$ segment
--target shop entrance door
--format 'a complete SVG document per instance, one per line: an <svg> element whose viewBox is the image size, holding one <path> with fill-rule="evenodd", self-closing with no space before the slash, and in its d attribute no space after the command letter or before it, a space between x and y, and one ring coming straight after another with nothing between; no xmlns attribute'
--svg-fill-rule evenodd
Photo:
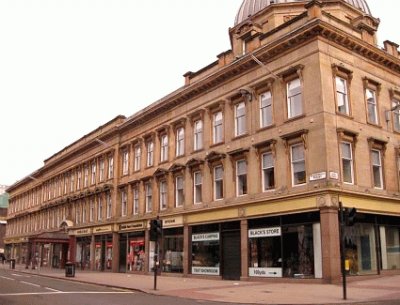
<svg viewBox="0 0 400 305"><path fill-rule="evenodd" d="M222 270L223 274L222 275L223 279L228 280L240 280L241 272L241 252L240 235L240 231L229 231L222 233Z"/></svg>

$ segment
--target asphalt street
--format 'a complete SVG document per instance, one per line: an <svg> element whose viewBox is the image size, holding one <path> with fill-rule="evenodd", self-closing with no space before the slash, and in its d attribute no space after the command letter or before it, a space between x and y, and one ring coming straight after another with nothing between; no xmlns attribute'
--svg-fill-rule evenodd
<svg viewBox="0 0 400 305"><path fill-rule="evenodd" d="M24 274L11 270L0 270L0 305L176 305L196 305L200 304L205 305L215 305L220 303L171 297L159 296L128 290L75 282L44 277L37 275ZM230 305L235 305L231 302ZM230 303L223 303L228 305Z"/></svg>

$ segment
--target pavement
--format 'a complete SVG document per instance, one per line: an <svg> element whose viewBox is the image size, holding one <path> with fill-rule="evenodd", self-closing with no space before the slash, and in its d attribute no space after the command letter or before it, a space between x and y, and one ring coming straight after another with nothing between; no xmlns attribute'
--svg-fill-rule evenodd
<svg viewBox="0 0 400 305"><path fill-rule="evenodd" d="M314 281L285 280L241 281L228 281L176 276L157 276L157 290L153 290L155 278L151 275L143 275L128 273L117 273L86 271L76 270L75 277L66 277L63 269L42 268L33 270L27 269L22 265L16 265L15 271L68 280L103 285L117 288L133 290L151 294L210 301L249 304L353 304L400 304L400 275L381 276L361 276L351 279L347 286L347 300L343 300L342 284L321 284ZM0 267L2 269L11 269L7 264Z"/></svg>

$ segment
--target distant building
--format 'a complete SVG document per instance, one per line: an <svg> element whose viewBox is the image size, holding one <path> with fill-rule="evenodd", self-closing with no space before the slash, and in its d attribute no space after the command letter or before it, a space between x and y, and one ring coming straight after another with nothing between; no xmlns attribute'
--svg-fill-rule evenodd
<svg viewBox="0 0 400 305"><path fill-rule="evenodd" d="M5 185L0 185L0 195L5 193L7 188L7 186Z"/></svg>
<svg viewBox="0 0 400 305"><path fill-rule="evenodd" d="M186 73L184 86L130 117L118 116L45 160L43 167L8 188L10 199L6 243L13 257L23 264L62 267L68 258L82 268L101 271L149 273L154 265L155 244L150 237L150 221L158 216L163 225L159 256L162 273L195 277L206 276L224 279L285 278L318 279L325 282L335 281L341 278L339 242L339 203L348 208L357 207L357 223L344 228L345 252L349 275L400 273L400 58L397 43L385 41L383 48L376 46L379 20L374 17L365 0L331 0L309 1L287 0L244 0L229 32L232 49L220 54L217 60L198 71Z"/></svg>
<svg viewBox="0 0 400 305"><path fill-rule="evenodd" d="M4 238L6 234L6 227L7 223L6 219L7 215L8 203L9 197L7 193L5 193L5 189L8 187L4 185L0 185L0 254L4 254L5 250Z"/></svg>

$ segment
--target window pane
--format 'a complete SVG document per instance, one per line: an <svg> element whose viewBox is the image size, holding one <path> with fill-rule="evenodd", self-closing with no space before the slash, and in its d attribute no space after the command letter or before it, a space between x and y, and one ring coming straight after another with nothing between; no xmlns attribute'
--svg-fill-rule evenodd
<svg viewBox="0 0 400 305"><path fill-rule="evenodd" d="M302 114L302 100L301 87L301 83L299 78L296 79L291 81L287 84L287 88L288 110L288 114L289 118L297 116Z"/></svg>
<svg viewBox="0 0 400 305"><path fill-rule="evenodd" d="M303 146L297 145L299 146L293 146L292 149L292 161L295 162L293 161L303 160L304 158L304 150Z"/></svg>
<svg viewBox="0 0 400 305"><path fill-rule="evenodd" d="M349 143L342 143L341 148L342 146L342 157L348 159L352 159L351 146L351 144Z"/></svg>
<svg viewBox="0 0 400 305"><path fill-rule="evenodd" d="M247 167L246 162L247 161L241 160L237 162L237 175L241 175L246 174L247 171Z"/></svg>
<svg viewBox="0 0 400 305"><path fill-rule="evenodd" d="M222 179L223 175L223 168L221 167L216 167L215 170L215 177L216 181L218 179Z"/></svg>
<svg viewBox="0 0 400 305"><path fill-rule="evenodd" d="M263 168L273 167L273 158L272 153L266 153L268 154L263 154Z"/></svg>
<svg viewBox="0 0 400 305"><path fill-rule="evenodd" d="M379 151L374 150L373 152L372 150L372 161L373 165L375 165L380 166L381 164L380 155Z"/></svg>

